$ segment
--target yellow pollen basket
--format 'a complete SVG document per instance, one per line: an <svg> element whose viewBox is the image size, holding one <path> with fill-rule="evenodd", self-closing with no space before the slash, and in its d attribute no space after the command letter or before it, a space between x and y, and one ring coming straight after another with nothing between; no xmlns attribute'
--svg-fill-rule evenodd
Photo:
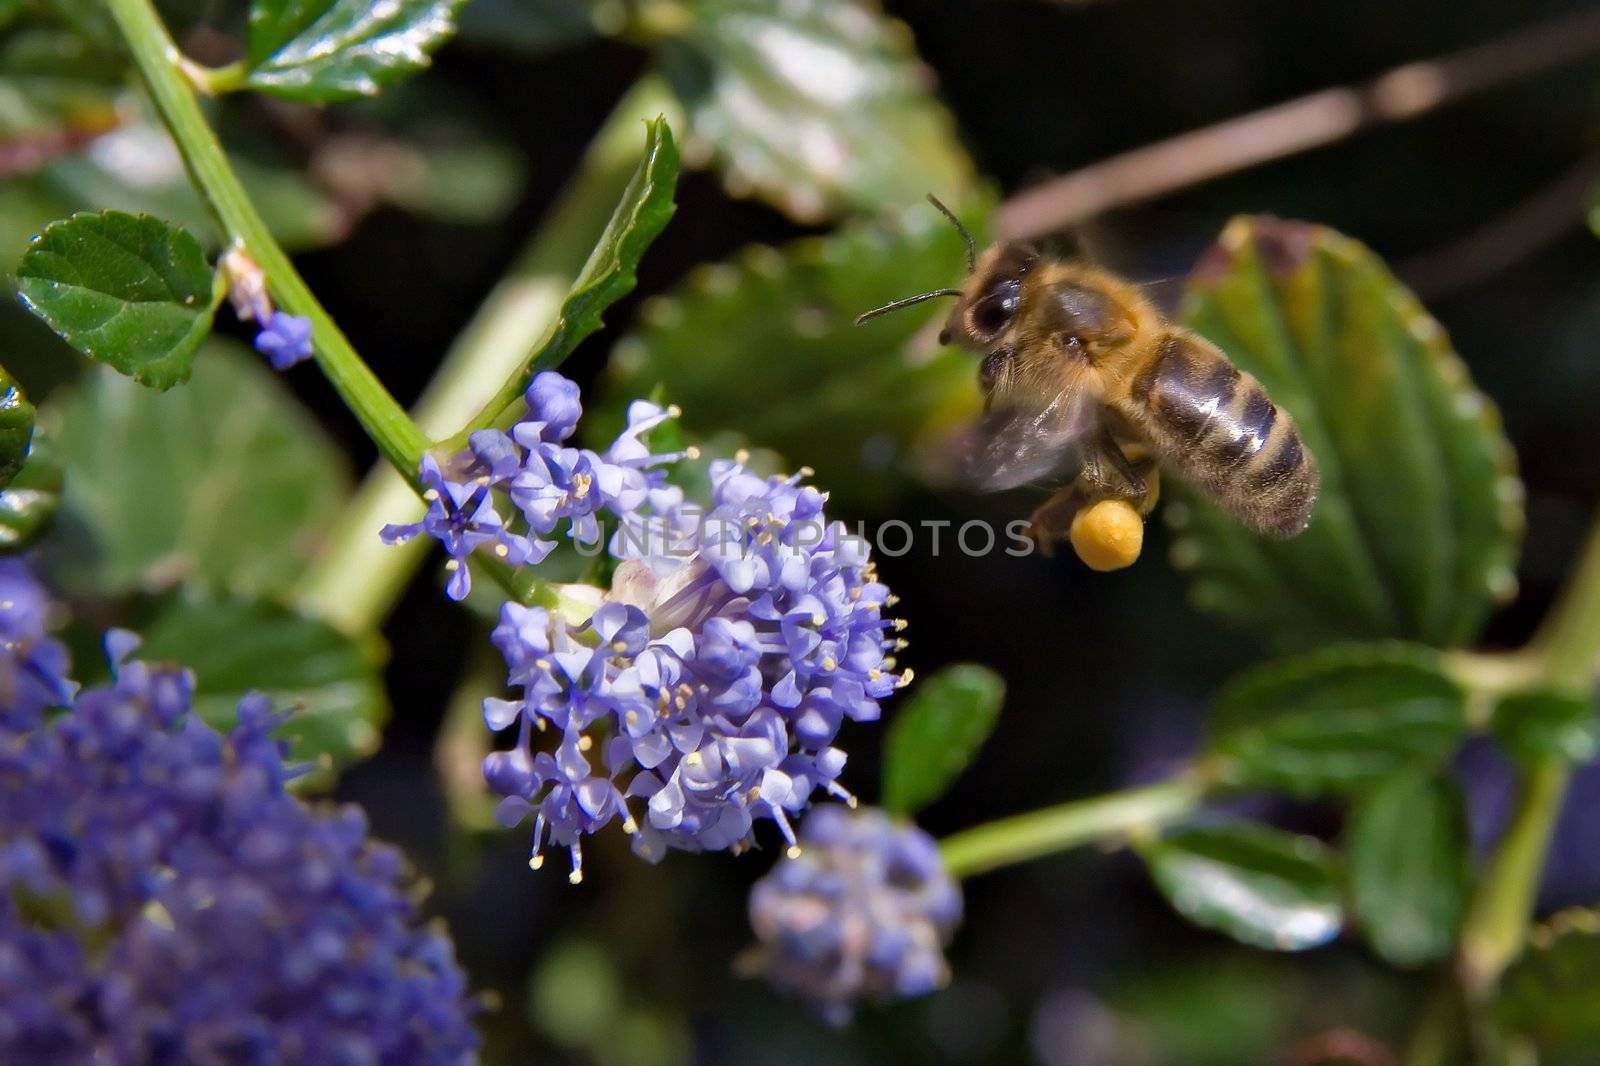
<svg viewBox="0 0 1600 1066"><path fill-rule="evenodd" d="M1131 504L1122 500L1103 500L1079 511L1073 518L1069 533L1071 543L1080 560L1093 571L1105 572L1126 568L1137 560L1142 550L1143 518Z"/></svg>

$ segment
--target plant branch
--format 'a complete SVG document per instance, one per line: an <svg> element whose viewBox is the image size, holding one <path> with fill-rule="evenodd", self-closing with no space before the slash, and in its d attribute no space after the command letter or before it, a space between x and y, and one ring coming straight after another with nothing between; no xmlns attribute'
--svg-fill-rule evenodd
<svg viewBox="0 0 1600 1066"><path fill-rule="evenodd" d="M1478 1002L1492 995L1505 968L1521 954L1534 910L1540 875L1571 776L1571 767L1564 759L1546 758L1528 768L1511 824L1491 854L1468 908L1458 947L1457 973L1469 997ZM1568 586L1529 647L1543 683L1580 692L1592 690L1600 663L1600 519L1597 515Z"/></svg>
<svg viewBox="0 0 1600 1066"><path fill-rule="evenodd" d="M953 877L963 878L1094 842L1156 829L1195 811L1208 789L1201 775L1191 772L1154 784L1075 801L998 820L953 834L939 844L945 867Z"/></svg>
<svg viewBox="0 0 1600 1066"><path fill-rule="evenodd" d="M1007 238L1026 239L1054 233L1117 207L1161 196L1217 177L1335 142L1374 125L1410 120L1472 94L1600 52L1600 12L1589 10L1534 26L1477 47L1400 66L1363 85L1329 88L1111 157L1017 194L1000 207L997 218L1000 233Z"/></svg>
<svg viewBox="0 0 1600 1066"><path fill-rule="evenodd" d="M225 235L239 244L264 271L270 293L279 307L310 320L315 357L322 370L387 461L408 477L413 477L427 440L362 360L298 274L289 259L273 237L236 176L207 121L181 68L183 59L149 0L107 0L108 6L128 46L157 109L177 145L193 181L216 216Z"/></svg>
<svg viewBox="0 0 1600 1066"><path fill-rule="evenodd" d="M1401 263L1396 271L1424 301L1478 285L1557 240L1582 224L1590 196L1600 176L1600 156L1591 155L1549 184L1490 221L1432 251Z"/></svg>
<svg viewBox="0 0 1600 1066"><path fill-rule="evenodd" d="M1481 1001L1491 994L1506 966L1520 954L1534 909L1540 871L1565 794L1571 768L1563 761L1550 759L1531 767L1526 775L1513 819L1491 856L1467 912L1458 949L1458 976L1472 1000Z"/></svg>
<svg viewBox="0 0 1600 1066"><path fill-rule="evenodd" d="M624 96L595 136L577 170L514 261L452 345L413 411L417 425L432 439L451 434L495 397L502 381L515 379L522 371L529 354L549 332L571 284L581 270L638 163L640 122L660 114L674 115L675 105L663 82L648 75ZM386 616L428 551L429 543L420 537L391 547L380 543L376 533L384 524L415 522L423 510L407 484L381 463L369 472L299 586L302 604L352 633L368 629Z"/></svg>

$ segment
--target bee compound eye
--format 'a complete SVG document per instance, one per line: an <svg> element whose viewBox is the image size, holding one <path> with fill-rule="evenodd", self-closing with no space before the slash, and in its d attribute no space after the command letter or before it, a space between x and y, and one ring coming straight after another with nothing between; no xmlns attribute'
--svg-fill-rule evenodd
<svg viewBox="0 0 1600 1066"><path fill-rule="evenodd" d="M951 342L952 337L950 328L946 327L940 331L937 339L940 346L948 346Z"/></svg>
<svg viewBox="0 0 1600 1066"><path fill-rule="evenodd" d="M987 296L976 304L972 311L971 321L974 328L979 334L992 335L998 333L1008 325L1016 313L1019 301L1015 291L1006 291Z"/></svg>
<svg viewBox="0 0 1600 1066"><path fill-rule="evenodd" d="M968 319L975 334L991 338L1010 325L1022 303L1022 279L1005 279L990 289L986 296L973 305Z"/></svg>

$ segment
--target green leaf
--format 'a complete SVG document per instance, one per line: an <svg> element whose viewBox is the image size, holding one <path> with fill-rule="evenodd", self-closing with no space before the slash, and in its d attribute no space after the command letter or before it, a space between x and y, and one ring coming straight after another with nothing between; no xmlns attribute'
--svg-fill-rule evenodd
<svg viewBox="0 0 1600 1066"><path fill-rule="evenodd" d="M55 456L55 450L41 434L35 434L26 460L20 471L0 493L0 554L11 554L30 548L50 529L59 505L63 483L62 470Z"/></svg>
<svg viewBox="0 0 1600 1066"><path fill-rule="evenodd" d="M0 487L9 484L22 468L29 451L34 428L35 407L26 399L18 383L0 366Z"/></svg>
<svg viewBox="0 0 1600 1066"><path fill-rule="evenodd" d="M1466 706L1463 691L1443 673L1437 653L1410 645L1345 645L1271 662L1248 671L1229 683L1215 696L1210 724L1210 750L1222 758L1230 781L1241 786L1279 789L1301 796L1361 788L1405 770L1430 770L1454 750L1465 729Z"/></svg>
<svg viewBox="0 0 1600 1066"><path fill-rule="evenodd" d="M381 5L357 0L253 0L243 78L246 86L285 99L322 103L376 94L382 86L428 66L431 54L455 32L455 18L464 0L395 0Z"/></svg>
<svg viewBox="0 0 1600 1066"><path fill-rule="evenodd" d="M695 140L717 153L730 191L756 193L800 221L813 221L842 210L871 210L919 201L929 191L958 201L974 180L973 164L962 148L950 115L930 91L932 77L917 57L907 28L859 0L797 0L777 5L768 0L698 0L659 51L663 69L684 103Z"/></svg>
<svg viewBox="0 0 1600 1066"><path fill-rule="evenodd" d="M1263 826L1242 824L1183 830L1141 850L1156 885L1178 912L1197 925L1218 930L1244 943L1273 950L1296 951L1323 945L1339 933L1343 919L1331 853L1316 840Z"/></svg>
<svg viewBox="0 0 1600 1066"><path fill-rule="evenodd" d="M163 586L194 576L235 592L261 594L280 590L299 573L349 493L349 471L341 452L260 358L236 345L219 342L209 345L189 387L164 394L151 393L107 372L91 375L81 386L45 407L42 422L53 429L68 476L65 503L80 543L60 550L54 577L68 593L109 594Z"/></svg>
<svg viewBox="0 0 1600 1066"><path fill-rule="evenodd" d="M819 482L845 502L883 509L886 494L914 477L936 482L945 438L967 424L977 413L976 361L958 350L939 347L924 327L947 310L932 302L854 326L855 315L898 297L950 284L962 271L963 244L955 230L925 203L896 214L893 225L857 225L776 248L754 245L729 262L695 268L675 290L642 306L639 326L614 348L592 434L615 434L628 401L667 381L688 430L701 439L730 431L814 468Z"/></svg>
<svg viewBox="0 0 1600 1066"><path fill-rule="evenodd" d="M1536 761L1552 757L1564 759L1575 764L1587 763L1600 757L1600 711L1592 695L1555 690L1537 690L1507 695L1496 704L1492 720L1492 730L1497 741L1513 757L1523 761Z"/></svg>
<svg viewBox="0 0 1600 1066"><path fill-rule="evenodd" d="M536 348L525 373L491 402L502 406L518 402L527 383L538 371L558 366L580 342L601 327L603 311L635 288L637 267L645 251L675 213L674 195L679 163L678 152L671 131L663 118L647 121L645 152L596 246L562 304L557 320Z"/></svg>
<svg viewBox="0 0 1600 1066"><path fill-rule="evenodd" d="M1563 912L1532 931L1529 949L1511 966L1503 979L1498 1007L1499 1019L1506 1028L1533 1039L1542 1051L1553 1054L1592 1052L1600 1043L1600 914L1593 910L1577 909ZM1551 1061L1593 1062L1582 1056Z"/></svg>
<svg viewBox="0 0 1600 1066"><path fill-rule="evenodd" d="M280 710L292 712L277 734L290 743L290 760L342 766L372 753L378 746L380 729L389 714L381 676L383 654L376 639L355 640L321 621L268 601L210 596L193 592L175 597L145 630L141 658L182 662L196 673L195 709L209 724L224 729L232 724L239 700L252 689L269 695Z"/></svg>
<svg viewBox="0 0 1600 1066"><path fill-rule="evenodd" d="M896 713L885 740L883 806L893 813L909 815L937 799L971 761L996 724L1004 696L1004 682L993 670L977 664L959 664L946 667L917 685L912 696Z"/></svg>
<svg viewBox="0 0 1600 1066"><path fill-rule="evenodd" d="M535 370L559 364L582 340L600 328L604 310L631 291L637 283L636 269L644 253L675 213L674 195L679 166L679 154L668 124L659 118L647 123L645 152L603 234L564 301L552 334L544 340L532 364Z"/></svg>
<svg viewBox="0 0 1600 1066"><path fill-rule="evenodd" d="M1184 492L1185 505L1166 509L1181 536L1173 556L1193 572L1193 594L1198 604L1255 625L1286 643L1304 644L1343 638L1401 637L1439 646L1461 645L1475 637L1492 603L1510 596L1522 523L1522 490L1494 406L1475 388L1439 325L1366 247L1326 228L1267 218L1236 218L1197 267L1189 283L1181 317L1262 382L1274 400L1291 413L1321 472L1322 488L1310 528L1296 539L1268 542L1250 535L1213 505Z"/></svg>
<svg viewBox="0 0 1600 1066"><path fill-rule="evenodd" d="M188 379L195 352L210 330L214 304L213 274L196 239L187 232L155 218L107 210L96 214L78 214L50 225L30 244L18 270L20 295L29 307L75 349L146 385L163 390Z"/></svg>
<svg viewBox="0 0 1600 1066"><path fill-rule="evenodd" d="M1353 912L1377 954L1396 966L1415 966L1445 958L1452 949L1467 890L1468 848L1465 816L1460 792L1451 780L1440 777L1400 775L1384 783L1357 803L1350 815L1346 844Z"/></svg>

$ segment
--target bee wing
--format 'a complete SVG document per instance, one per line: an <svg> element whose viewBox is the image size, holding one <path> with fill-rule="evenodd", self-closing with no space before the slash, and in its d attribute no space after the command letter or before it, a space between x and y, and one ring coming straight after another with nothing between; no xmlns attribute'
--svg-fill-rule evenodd
<svg viewBox="0 0 1600 1066"><path fill-rule="evenodd" d="M1060 484L1076 476L1100 427L1100 404L1083 389L1068 387L1042 408L997 407L987 412L979 429L979 442L967 461L967 480L980 491L998 492L1035 482L1050 481Z"/></svg>

